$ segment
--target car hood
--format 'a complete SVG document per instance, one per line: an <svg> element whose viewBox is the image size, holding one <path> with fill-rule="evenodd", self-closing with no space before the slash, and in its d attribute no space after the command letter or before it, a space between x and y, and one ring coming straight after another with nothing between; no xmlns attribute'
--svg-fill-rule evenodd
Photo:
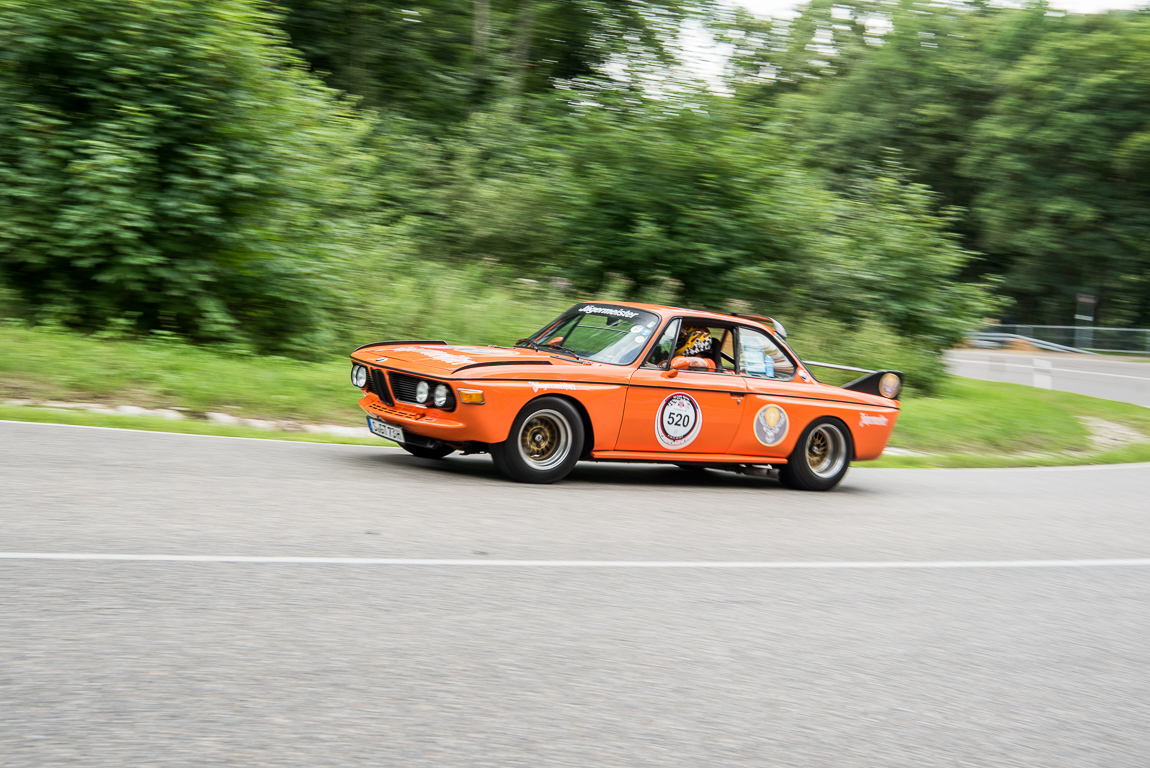
<svg viewBox="0 0 1150 768"><path fill-rule="evenodd" d="M399 363L423 373L444 375L465 369L475 368L478 372L485 368L513 367L537 364L550 365L575 362L564 360L550 351L539 351L522 348L509 349L504 347L431 344L410 344L390 345L384 344L358 350L353 356L364 362L385 364L390 367Z"/></svg>

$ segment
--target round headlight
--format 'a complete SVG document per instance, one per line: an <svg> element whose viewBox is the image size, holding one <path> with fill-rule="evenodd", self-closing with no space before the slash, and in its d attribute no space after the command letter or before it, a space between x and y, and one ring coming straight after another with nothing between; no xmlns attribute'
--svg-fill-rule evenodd
<svg viewBox="0 0 1150 768"><path fill-rule="evenodd" d="M416 390L416 402L421 404L427 402L429 395L429 387L428 383L424 381L420 381L417 385Z"/></svg>
<svg viewBox="0 0 1150 768"><path fill-rule="evenodd" d="M448 389L443 383L436 386L434 393L434 405L441 408L447 403L448 395Z"/></svg>
<svg viewBox="0 0 1150 768"><path fill-rule="evenodd" d="M351 373L352 382L356 387L363 388L366 384L368 371L363 365L354 365Z"/></svg>
<svg viewBox="0 0 1150 768"><path fill-rule="evenodd" d="M879 383L879 391L885 398L893 399L898 395L902 385L901 380L898 375L888 372L881 377Z"/></svg>

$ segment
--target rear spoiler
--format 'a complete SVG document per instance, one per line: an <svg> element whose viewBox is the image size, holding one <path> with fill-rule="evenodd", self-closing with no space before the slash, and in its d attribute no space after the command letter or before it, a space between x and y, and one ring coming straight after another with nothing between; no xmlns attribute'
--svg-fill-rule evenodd
<svg viewBox="0 0 1150 768"><path fill-rule="evenodd" d="M842 386L841 388L896 400L900 399L903 383L903 375L901 371L891 370L873 370L849 366L809 361L803 361L803 365L858 372L866 374ZM882 391L885 387L889 392L891 387L895 388L893 394L886 394ZM894 382L888 376L894 377Z"/></svg>

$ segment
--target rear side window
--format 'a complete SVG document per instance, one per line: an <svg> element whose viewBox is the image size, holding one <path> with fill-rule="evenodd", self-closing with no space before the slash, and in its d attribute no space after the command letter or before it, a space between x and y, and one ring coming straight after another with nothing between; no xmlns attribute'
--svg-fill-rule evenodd
<svg viewBox="0 0 1150 768"><path fill-rule="evenodd" d="M746 328L740 328L738 333L739 345L739 371L742 375L757 378L781 380L788 380L794 377L796 370L794 363L782 352L770 337L761 332Z"/></svg>

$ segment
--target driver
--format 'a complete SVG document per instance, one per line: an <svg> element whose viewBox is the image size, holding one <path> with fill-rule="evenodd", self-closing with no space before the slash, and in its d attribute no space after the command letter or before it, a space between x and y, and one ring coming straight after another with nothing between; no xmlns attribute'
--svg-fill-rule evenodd
<svg viewBox="0 0 1150 768"><path fill-rule="evenodd" d="M704 362L697 367L702 367L708 370L716 370L716 365L714 357L714 349L715 341L708 330L704 327L687 325L683 327L680 331L674 356L683 356L697 358Z"/></svg>

